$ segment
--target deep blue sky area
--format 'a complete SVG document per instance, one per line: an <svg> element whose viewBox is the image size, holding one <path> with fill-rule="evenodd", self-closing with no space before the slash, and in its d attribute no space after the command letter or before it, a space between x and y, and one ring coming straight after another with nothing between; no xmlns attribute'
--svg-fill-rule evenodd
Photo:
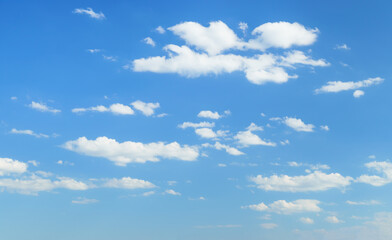
<svg viewBox="0 0 392 240"><path fill-rule="evenodd" d="M388 1L92 1L0 1L0 239L15 240L83 240L87 239L144 240L282 240L389 240L392 233L392 161L392 112L391 81L392 3Z"/></svg>

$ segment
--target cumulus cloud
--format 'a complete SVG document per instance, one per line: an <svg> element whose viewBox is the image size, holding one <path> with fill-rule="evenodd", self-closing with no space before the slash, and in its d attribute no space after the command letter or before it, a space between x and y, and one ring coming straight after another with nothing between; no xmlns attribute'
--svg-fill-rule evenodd
<svg viewBox="0 0 392 240"><path fill-rule="evenodd" d="M338 219L336 216L329 216L325 218L326 221L330 223L336 224L338 223L342 223L343 221Z"/></svg>
<svg viewBox="0 0 392 240"><path fill-rule="evenodd" d="M78 14L83 14L87 15L92 18L101 20L104 19L105 19L105 15L101 12L97 13L98 12L94 12L92 8L85 8L87 9L80 8L76 8L73 12L73 13Z"/></svg>
<svg viewBox="0 0 392 240"><path fill-rule="evenodd" d="M26 172L28 167L26 163L16 160L14 160L10 158L0 158L0 176L1 176L14 173L16 174L20 174Z"/></svg>
<svg viewBox="0 0 392 240"><path fill-rule="evenodd" d="M105 187L113 188L130 189L140 189L155 188L156 186L150 182L144 180L136 179L128 177L124 177L120 179L115 178L109 179L102 185Z"/></svg>
<svg viewBox="0 0 392 240"><path fill-rule="evenodd" d="M35 175L33 175L27 178L18 179L4 178L0 179L0 188L5 188L7 191L30 195L36 195L40 192L45 191L51 191L55 189L64 189L81 191L86 190L90 187L86 183L79 181L77 181L71 178L65 177L58 177L57 180L53 180L39 177Z"/></svg>
<svg viewBox="0 0 392 240"><path fill-rule="evenodd" d="M382 176L372 175L362 175L355 180L358 182L365 183L370 184L370 185L379 187L392 182L392 163L386 161L380 162L375 161L367 163L365 165L368 169L372 169L377 172L382 174Z"/></svg>
<svg viewBox="0 0 392 240"><path fill-rule="evenodd" d="M177 196L181 196L181 193L177 192L172 189L168 189L170 190L166 190L165 193L171 195Z"/></svg>
<svg viewBox="0 0 392 240"><path fill-rule="evenodd" d="M320 128L325 131L329 131L329 129L330 131L329 126L325 125L321 125Z"/></svg>
<svg viewBox="0 0 392 240"><path fill-rule="evenodd" d="M154 41L151 37L147 37L142 41L148 45L155 47L156 43Z"/></svg>
<svg viewBox="0 0 392 240"><path fill-rule="evenodd" d="M295 213L312 212L320 212L321 208L319 207L320 201L316 200L308 199L300 199L292 202L288 202L284 200L278 200L272 203L267 206L267 205L263 203L242 207L244 208L248 208L252 210L258 211L262 211L273 212L279 214L291 214Z"/></svg>
<svg viewBox="0 0 392 240"><path fill-rule="evenodd" d="M332 92L334 93L343 91L354 90L360 88L371 87L369 86L376 85L382 83L385 79L378 77L374 78L368 78L368 79L356 82L351 81L347 82L337 81L330 81L325 85L320 88L315 90L315 93L328 93Z"/></svg>
<svg viewBox="0 0 392 240"><path fill-rule="evenodd" d="M358 98L364 95L366 93L364 91L360 90L355 90L353 94L354 97L357 98Z"/></svg>
<svg viewBox="0 0 392 240"><path fill-rule="evenodd" d="M215 148L215 149L219 150L224 149L228 154L236 156L243 155L244 155L244 153L233 147L227 146L229 145L222 144L218 142L216 142L214 146Z"/></svg>
<svg viewBox="0 0 392 240"><path fill-rule="evenodd" d="M195 133L201 137L203 138L212 139L216 139L220 137L223 137L227 135L227 131L221 130L216 131L216 132L209 128L197 128L196 130L195 128Z"/></svg>
<svg viewBox="0 0 392 240"><path fill-rule="evenodd" d="M234 140L235 138L239 144L245 147L253 145L273 146L272 147L276 146L276 143L263 140L257 135L252 132L255 131L262 131L263 129L251 122L250 126L248 126L246 131L240 131L234 136Z"/></svg>
<svg viewBox="0 0 392 240"><path fill-rule="evenodd" d="M108 107L102 106L104 105L99 105L94 107L84 108L76 108L72 109L72 112L75 113L79 113L88 111L97 112L108 112L112 113L116 115L133 115L134 113L133 109L130 107L129 106L118 103L114 103L116 104L113 104Z"/></svg>
<svg viewBox="0 0 392 240"><path fill-rule="evenodd" d="M166 32L164 28L161 26L159 26L155 29L158 33L163 34Z"/></svg>
<svg viewBox="0 0 392 240"><path fill-rule="evenodd" d="M300 51L291 51L282 56L266 53L260 54L256 54L250 57L234 54L223 54L223 52L230 50L247 50L252 49L264 51L272 47L286 49L295 46L303 46L312 44L316 40L318 31L317 29L307 29L299 23L290 23L286 22L268 23L262 25L256 28L252 33L253 38L247 41L238 38L234 31L221 21L216 21L205 27L198 23L194 22L186 22L178 24L168 29L184 40L188 46L181 46L170 44L164 47L164 50L168 52L168 57L164 56L159 56L146 58L136 59L132 62L132 66L126 66L126 68L139 72L148 71L158 73L176 73L183 76L190 77L198 77L202 75L213 74L231 73L235 71L241 71L245 73L247 79L254 84L263 84L267 82L283 83L288 81L288 79L298 77L295 75L290 75L286 72L285 67L292 68L297 64L322 67L330 65L324 59L314 60ZM245 31L247 24L241 23L240 28ZM194 47L197 51L190 48Z"/></svg>
<svg viewBox="0 0 392 240"><path fill-rule="evenodd" d="M217 113L219 112L213 112L209 110L202 110L204 111L200 111L197 116L200 118L206 118L215 119L219 119L223 117L225 115L221 114Z"/></svg>
<svg viewBox="0 0 392 240"><path fill-rule="evenodd" d="M131 103L131 105L137 110L141 112L142 112L142 114L146 116L150 116L154 114L156 109L160 107L160 104L158 103L146 103L142 101L138 100Z"/></svg>
<svg viewBox="0 0 392 240"><path fill-rule="evenodd" d="M301 132L312 132L315 130L313 130L315 126L312 124L306 124L300 119L289 117L285 117L282 121L284 124L293 129L296 131Z"/></svg>
<svg viewBox="0 0 392 240"><path fill-rule="evenodd" d="M61 112L61 110L52 108L43 103L40 103L32 101L32 103L28 105L31 108L41 112L46 112L57 113Z"/></svg>
<svg viewBox="0 0 392 240"><path fill-rule="evenodd" d="M316 171L307 175L294 176L282 175L273 175L269 177L264 177L261 175L254 177L250 177L250 181L254 182L258 188L268 191L295 192L323 191L334 188L343 189L349 185L350 185L353 179L350 177L345 177L337 173L328 174L318 171Z"/></svg>
<svg viewBox="0 0 392 240"><path fill-rule="evenodd" d="M178 127L183 129L190 128L211 128L215 126L215 123L213 122L205 122L195 123L189 122L185 122L183 123L178 125Z"/></svg>
<svg viewBox="0 0 392 240"><path fill-rule="evenodd" d="M81 137L76 140L66 142L63 146L65 149L89 156L106 158L107 159L114 162L117 166L124 166L130 163L144 163L149 161L154 162L160 161L161 158L168 159L175 159L185 161L195 161L199 155L198 149L195 147L184 145L182 146L176 142L169 143L159 142L146 143L128 141L120 143L113 139L108 138L104 136L105 137L99 137L94 140L90 140L85 137Z"/></svg>
<svg viewBox="0 0 392 240"><path fill-rule="evenodd" d="M34 131L30 130L19 130L14 128L9 132L13 134L17 134L28 135L33 136L37 138L48 138L49 136L45 134L39 133L35 133Z"/></svg>
<svg viewBox="0 0 392 240"><path fill-rule="evenodd" d="M248 24L244 22L240 22L238 25L238 27L241 31L242 29L243 34L245 35L248 28Z"/></svg>

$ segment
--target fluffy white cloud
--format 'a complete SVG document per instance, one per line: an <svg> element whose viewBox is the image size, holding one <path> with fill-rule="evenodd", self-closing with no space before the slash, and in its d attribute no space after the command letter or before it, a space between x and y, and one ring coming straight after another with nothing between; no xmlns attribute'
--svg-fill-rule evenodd
<svg viewBox="0 0 392 240"><path fill-rule="evenodd" d="M213 122L205 122L195 123L189 122L185 122L177 126L180 128L185 129L190 127L193 128L211 128L215 126L215 123Z"/></svg>
<svg viewBox="0 0 392 240"><path fill-rule="evenodd" d="M90 140L85 137L81 137L76 140L67 142L62 146L66 149L82 154L95 157L102 157L114 162L117 166L124 166L129 163L144 163L149 161L156 162L160 160L160 158L171 159L176 159L186 161L192 161L196 160L199 154L197 148L186 145L182 146L176 142L166 144L162 142L154 142L145 144L140 142L136 142L128 141L120 143L113 139L105 137L99 137L94 140Z"/></svg>
<svg viewBox="0 0 392 240"><path fill-rule="evenodd" d="M60 177L55 180L48 179L39 177L35 175L33 175L27 178L19 179L4 178L0 179L0 187L5 188L7 191L21 193L21 194L36 195L40 192L45 191L50 191L55 189L60 188L71 190L86 190L89 188L87 184L83 182L77 181L71 178L64 177Z"/></svg>
<svg viewBox="0 0 392 240"><path fill-rule="evenodd" d="M337 223L341 223L344 221L339 220L336 216L329 216L324 219L327 221L327 222L337 224Z"/></svg>
<svg viewBox="0 0 392 240"><path fill-rule="evenodd" d="M293 46L305 46L313 44L317 38L317 34L319 31L317 28L313 29L307 29L302 25L298 23L278 22L272 23L266 23L256 28L252 31L252 35L257 37L248 41L247 48L262 50L263 51L271 47L288 49Z"/></svg>
<svg viewBox="0 0 392 240"><path fill-rule="evenodd" d="M219 119L223 117L223 115L221 115L217 112L213 112L208 110L202 110L204 111L200 111L197 116L201 118L202 118Z"/></svg>
<svg viewBox="0 0 392 240"><path fill-rule="evenodd" d="M228 154L236 156L243 155L244 155L244 153L233 147L227 146L229 145L222 144L218 142L216 142L215 145L212 145L216 148L215 149L219 150L224 149Z"/></svg>
<svg viewBox="0 0 392 240"><path fill-rule="evenodd" d="M46 112L57 113L61 112L61 110L52 108L47 106L46 104L42 103L40 103L32 101L31 105L30 103L29 106L31 108L42 112Z"/></svg>
<svg viewBox="0 0 392 240"><path fill-rule="evenodd" d="M346 186L350 185L353 179L350 177L345 177L337 173L328 174L318 171L316 171L307 175L295 176L292 177L287 175L273 175L269 177L263 177L261 174L255 177L251 177L250 180L256 184L258 188L268 191L297 192L320 191L323 191L334 188L344 189Z"/></svg>
<svg viewBox="0 0 392 240"><path fill-rule="evenodd" d="M14 128L10 131L10 133L15 134L20 134L33 136L39 138L48 138L49 136L45 134L39 133L35 133L34 131L30 130L18 130Z"/></svg>
<svg viewBox="0 0 392 240"><path fill-rule="evenodd" d="M364 91L360 90L356 90L355 92L354 90L353 96L356 98L358 98L364 95L366 93Z"/></svg>
<svg viewBox="0 0 392 240"><path fill-rule="evenodd" d="M242 208L248 208L257 211L262 211L273 212L279 214L289 214L307 212L320 212L321 208L319 207L320 201L316 200L308 199L300 199L292 202L288 202L284 200L278 200L272 203L267 206L267 205L263 203L252 205L247 206Z"/></svg>
<svg viewBox="0 0 392 240"><path fill-rule="evenodd" d="M210 22L209 27L205 27L195 22L187 22L181 23L169 28L168 29L186 41L187 45L194 46L198 49L208 52L208 54L213 55L220 53L225 50L233 48L241 48L243 44L234 32L226 24L221 21L214 22Z"/></svg>
<svg viewBox="0 0 392 240"><path fill-rule="evenodd" d="M258 126L251 122L250 126L247 127L247 131L240 131L234 136L234 140L235 138L239 144L245 147L252 145L256 145L271 146L273 147L276 146L276 143L263 140L257 135L252 132L253 131L261 131L264 129L263 128Z"/></svg>
<svg viewBox="0 0 392 240"><path fill-rule="evenodd" d="M241 31L242 29L243 34L245 35L248 28L248 24L244 22L240 22L238 25L238 27Z"/></svg>
<svg viewBox="0 0 392 240"><path fill-rule="evenodd" d="M128 177L124 177L120 179L113 178L106 181L103 185L105 187L113 188L132 189L141 189L152 188L156 187L155 185L150 182L144 180L136 179Z"/></svg>
<svg viewBox="0 0 392 240"><path fill-rule="evenodd" d="M347 204L352 205L367 205L365 206L372 205L377 205L382 204L378 201L374 200L365 201L361 201L357 202L358 201L348 201L350 200L346 201Z"/></svg>
<svg viewBox="0 0 392 240"><path fill-rule="evenodd" d="M331 65L323 59L315 60L306 55L301 51L296 50L294 51L288 52L285 57L282 57L282 60L281 65L291 67L296 64L300 64L314 66L318 66L323 67Z"/></svg>
<svg viewBox="0 0 392 240"><path fill-rule="evenodd" d="M344 50L350 50L351 48L347 46L349 45L345 44L338 44L340 45L336 45L335 49Z"/></svg>
<svg viewBox="0 0 392 240"><path fill-rule="evenodd" d="M78 14L85 14L92 18L97 19L105 19L105 15L101 12L97 13L98 12L94 12L92 8L88 8L84 9L80 8L76 8L73 12L73 13Z"/></svg>
<svg viewBox="0 0 392 240"><path fill-rule="evenodd" d="M15 160L8 158L0 158L0 176L13 173L19 174L23 173L27 171L27 164L23 162L17 161L19 160Z"/></svg>
<svg viewBox="0 0 392 240"><path fill-rule="evenodd" d="M130 107L129 106L118 103L114 103L116 104L113 104L108 107L102 106L104 105L99 105L94 107L84 108L76 108L72 109L72 112L76 113L87 112L85 111L104 112L108 112L112 113L116 115L133 115L134 113L133 109Z"/></svg>
<svg viewBox="0 0 392 240"><path fill-rule="evenodd" d="M325 131L329 131L329 129L330 131L329 126L325 125L321 125L320 128Z"/></svg>
<svg viewBox="0 0 392 240"><path fill-rule="evenodd" d="M171 189L168 190L166 190L165 193L171 195L179 196L182 194Z"/></svg>
<svg viewBox="0 0 392 240"><path fill-rule="evenodd" d="M156 43L154 41L151 37L146 37L143 41L147 44L151 46L155 47Z"/></svg>
<svg viewBox="0 0 392 240"><path fill-rule="evenodd" d="M307 224L313 224L314 222L314 220L310 218L306 217L301 217L300 220L302 223Z"/></svg>
<svg viewBox="0 0 392 240"><path fill-rule="evenodd" d="M300 119L289 117L285 117L282 122L289 127L295 130L295 131L302 132L313 132L313 128L316 127L312 124L306 124Z"/></svg>
<svg viewBox="0 0 392 240"><path fill-rule="evenodd" d="M199 129L195 129L195 133L201 137L204 138L214 138L218 137L217 135L212 129L208 128L197 128Z"/></svg>
<svg viewBox="0 0 392 240"><path fill-rule="evenodd" d="M374 78L368 78L368 79L356 82L351 81L347 82L337 81L331 81L327 82L327 85L325 85L320 88L315 90L316 93L324 93L345 91L350 90L354 90L360 88L368 87L382 83L385 79L378 77Z"/></svg>
<svg viewBox="0 0 392 240"><path fill-rule="evenodd" d="M146 116L150 116L154 114L155 110L156 109L160 107L160 104L158 103L146 103L142 101L138 100L131 103L131 104L135 109L140 111Z"/></svg>
<svg viewBox="0 0 392 240"><path fill-rule="evenodd" d="M382 186L384 185L392 182L392 163L386 161L380 162L374 161L372 162L366 163L365 166L370 169L372 169L379 173L382 173L383 176L371 175L362 175L358 178L356 180L357 182L366 183L375 186Z"/></svg>

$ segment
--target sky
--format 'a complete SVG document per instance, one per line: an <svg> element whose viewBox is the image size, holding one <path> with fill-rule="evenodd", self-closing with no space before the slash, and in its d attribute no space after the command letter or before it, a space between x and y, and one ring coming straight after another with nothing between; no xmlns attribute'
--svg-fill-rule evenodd
<svg viewBox="0 0 392 240"><path fill-rule="evenodd" d="M81 240L87 239L194 240L281 240L388 240L392 234L392 156L391 69L390 65L392 30L391 2L383 1L188 1L0 1L0 239Z"/></svg>

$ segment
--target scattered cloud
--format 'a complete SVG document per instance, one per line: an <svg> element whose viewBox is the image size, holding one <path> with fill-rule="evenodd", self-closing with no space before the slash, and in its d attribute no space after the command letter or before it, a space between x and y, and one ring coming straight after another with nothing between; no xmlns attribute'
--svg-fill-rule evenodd
<svg viewBox="0 0 392 240"><path fill-rule="evenodd" d="M166 189L165 193L170 195L181 196L181 193L175 191L171 189L167 190Z"/></svg>
<svg viewBox="0 0 392 240"><path fill-rule="evenodd" d="M392 182L392 163L386 161L380 162L375 161L367 163L365 165L368 169L372 169L377 172L382 174L384 176L370 175L362 175L355 180L358 182L365 183L378 187Z"/></svg>
<svg viewBox="0 0 392 240"><path fill-rule="evenodd" d="M353 94L354 97L357 98L358 98L364 95L366 93L364 91L360 90L355 90Z"/></svg>
<svg viewBox="0 0 392 240"><path fill-rule="evenodd" d="M156 44L152 38L150 37L146 37L143 41L148 45L155 47L156 45Z"/></svg>
<svg viewBox="0 0 392 240"><path fill-rule="evenodd" d="M46 104L42 103L40 103L32 101L33 102L29 105L27 105L31 108L41 112L46 112L57 113L61 112L61 110L52 108L47 106Z"/></svg>
<svg viewBox="0 0 392 240"><path fill-rule="evenodd" d="M190 127L191 128L211 128L215 126L215 123L213 122L203 122L197 123L187 122L183 122L183 123L178 125L179 128L185 129Z"/></svg>
<svg viewBox="0 0 392 240"><path fill-rule="evenodd" d="M223 113L222 115L217 112L213 112L208 110L204 110L200 112L199 112L197 116L200 118L208 118L217 120L218 119L222 118L224 115Z"/></svg>
<svg viewBox="0 0 392 240"><path fill-rule="evenodd" d="M13 134L17 134L28 135L33 136L37 138L48 138L49 136L45 134L39 133L35 133L34 131L30 130L18 130L14 128L9 132Z"/></svg>
<svg viewBox="0 0 392 240"><path fill-rule="evenodd" d="M346 201L347 204L352 205L363 205L367 206L372 205L377 205L381 204L380 202L375 200L363 201L348 201L350 200Z"/></svg>
<svg viewBox="0 0 392 240"><path fill-rule="evenodd" d="M211 225L199 226L195 226L195 228L203 229L218 228L238 228L242 227L242 225L228 224L226 225Z"/></svg>
<svg viewBox="0 0 392 240"><path fill-rule="evenodd" d="M102 55L103 58L108 61L112 62L116 62L117 61L117 57L114 56Z"/></svg>
<svg viewBox="0 0 392 240"><path fill-rule="evenodd" d="M240 22L238 26L238 27L243 33L245 35L248 28L248 24L244 22Z"/></svg>
<svg viewBox="0 0 392 240"><path fill-rule="evenodd" d="M159 26L155 29L158 33L163 34L167 31L161 26Z"/></svg>
<svg viewBox="0 0 392 240"><path fill-rule="evenodd" d="M78 197L77 199L70 201L74 204L82 204L82 205L95 203L99 202L98 200L94 199L90 199L82 197Z"/></svg>
<svg viewBox="0 0 392 240"><path fill-rule="evenodd" d="M272 203L267 206L267 205L263 203L241 207L244 208L248 208L252 210L258 211L262 211L273 212L279 214L284 214L286 215L295 213L312 212L320 212L321 208L319 207L320 201L316 200L308 199L300 199L292 202L288 202L284 200L278 200Z"/></svg>
<svg viewBox="0 0 392 240"><path fill-rule="evenodd" d="M267 229L273 229L277 227L278 227L278 225L274 223L263 223L261 224L260 224L262 228Z"/></svg>
<svg viewBox="0 0 392 240"><path fill-rule="evenodd" d="M86 50L90 53L96 53L101 52L101 49L88 49Z"/></svg>
<svg viewBox="0 0 392 240"><path fill-rule="evenodd" d="M10 158L0 158L0 176L11 174L21 174L27 171L27 167L28 167L26 163L18 161L19 160L14 160Z"/></svg>
<svg viewBox="0 0 392 240"><path fill-rule="evenodd" d="M251 122L250 126L248 126L246 131L240 131L234 136L234 140L235 138L239 144L245 147L253 145L257 145L270 146L275 147L276 143L264 140L263 140L257 135L252 132L255 131L262 131L263 129Z"/></svg>
<svg viewBox="0 0 392 240"><path fill-rule="evenodd" d="M134 114L134 110L130 107L129 106L118 103L114 103L116 104L113 104L108 107L102 106L104 105L99 105L94 107L84 108L76 108L72 109L72 112L75 113L80 113L89 111L94 112L108 112L112 113L116 115L132 115Z"/></svg>
<svg viewBox="0 0 392 240"><path fill-rule="evenodd" d="M150 116L154 114L156 109L160 107L160 104L158 103L146 103L142 101L138 100L131 103L131 105L137 110L141 112L142 112L142 114L146 116Z"/></svg>
<svg viewBox="0 0 392 240"><path fill-rule="evenodd" d="M343 189L351 184L353 180L351 177L345 177L337 173L328 174L318 171L316 171L307 175L295 176L292 177L287 175L273 175L270 177L264 177L261 175L254 177L250 177L250 181L254 182L258 188L268 191L295 192L323 191L334 188Z"/></svg>
<svg viewBox="0 0 392 240"><path fill-rule="evenodd" d="M343 223L343 221L338 219L336 216L329 216L325 218L326 221L330 223L336 224L341 223Z"/></svg>
<svg viewBox="0 0 392 240"><path fill-rule="evenodd" d="M307 224L313 224L314 222L314 220L310 218L306 217L301 217L300 220L302 223Z"/></svg>
<svg viewBox="0 0 392 240"><path fill-rule="evenodd" d="M340 44L336 45L335 49L340 50L350 50L351 48L346 45L348 44Z"/></svg>
<svg viewBox="0 0 392 240"><path fill-rule="evenodd" d="M369 86L376 85L382 83L385 79L378 77L374 78L369 78L365 80L356 82L351 81L347 82L337 81L330 81L325 85L320 88L315 90L315 94L322 93L331 93L331 92L335 93L343 91L354 90L360 88L371 87Z"/></svg>
<svg viewBox="0 0 392 240"><path fill-rule="evenodd" d="M168 144L161 142L154 142L145 144L140 142L136 142L128 141L120 143L113 139L108 138L104 136L105 137L99 137L94 140L90 140L85 137L81 137L76 140L66 142L63 146L65 149L89 156L106 158L107 159L114 162L117 166L125 166L129 163L135 163L158 162L161 158L168 159L176 159L184 161L195 161L199 155L198 148L186 145L182 146L176 142L168 143Z"/></svg>
<svg viewBox="0 0 392 240"><path fill-rule="evenodd" d="M329 131L329 129L330 131L329 126L325 125L321 125L320 128L325 131Z"/></svg>
<svg viewBox="0 0 392 240"><path fill-rule="evenodd" d="M80 8L76 8L73 12L73 13L78 14L83 14L87 15L92 18L101 20L104 19L105 19L105 15L101 12L97 13L98 12L94 12L92 8L85 8L87 9Z"/></svg>
<svg viewBox="0 0 392 240"><path fill-rule="evenodd" d="M120 179L114 178L106 180L106 182L102 185L105 187L111 188L130 189L142 189L155 188L156 186L150 182L144 180L136 179L128 177L124 177Z"/></svg>
<svg viewBox="0 0 392 240"><path fill-rule="evenodd" d="M282 122L289 127L295 130L295 131L302 132L313 132L315 127L313 124L306 124L300 119L289 117L285 117Z"/></svg>

